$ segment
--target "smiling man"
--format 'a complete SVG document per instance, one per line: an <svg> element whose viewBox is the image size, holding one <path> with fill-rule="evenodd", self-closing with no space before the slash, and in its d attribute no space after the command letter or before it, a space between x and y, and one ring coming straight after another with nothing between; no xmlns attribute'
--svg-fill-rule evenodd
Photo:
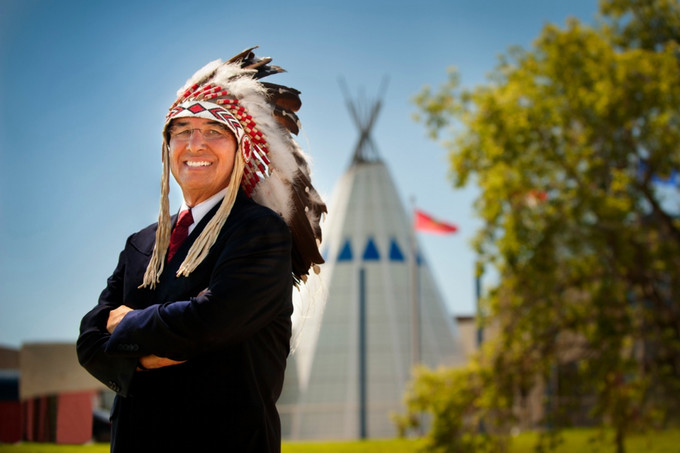
<svg viewBox="0 0 680 453"><path fill-rule="evenodd" d="M168 114L163 133L162 195L159 221L130 236L98 303L82 320L77 347L80 362L91 374L118 393L112 411L112 452L162 451L167 452L211 451L280 452L280 424L275 404L281 390L291 334L292 290L323 262L318 250L321 237L319 222L327 208L312 186L305 156L290 135L298 131L299 92L291 88L260 82L260 78L282 70L247 50L226 62L214 61L197 72L183 87ZM182 190L183 202L178 215L170 217L168 197L170 173Z"/></svg>

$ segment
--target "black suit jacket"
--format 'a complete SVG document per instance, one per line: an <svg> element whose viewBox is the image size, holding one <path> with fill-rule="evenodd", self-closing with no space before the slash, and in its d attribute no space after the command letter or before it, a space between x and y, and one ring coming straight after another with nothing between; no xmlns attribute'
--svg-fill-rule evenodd
<svg viewBox="0 0 680 453"><path fill-rule="evenodd" d="M158 451L210 451L261 452L280 451L280 423L275 404L281 392L291 333L292 295L291 246L290 230L280 216L251 200L240 191L233 209L206 259L187 277L176 278L176 272L193 242L219 207L215 207L195 228L166 267L155 290L139 289L155 242L156 223L129 237L113 274L109 279L96 307L83 317L77 348L80 363L94 376L118 393L112 412L112 452ZM136 371L138 359L149 354L187 361L183 364L149 371ZM105 331L109 310L122 304L133 307L111 336Z"/></svg>

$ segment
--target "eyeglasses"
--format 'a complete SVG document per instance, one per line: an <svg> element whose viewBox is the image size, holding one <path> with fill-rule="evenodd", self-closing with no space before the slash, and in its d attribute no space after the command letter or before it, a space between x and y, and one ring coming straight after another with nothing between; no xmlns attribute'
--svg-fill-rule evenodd
<svg viewBox="0 0 680 453"><path fill-rule="evenodd" d="M205 141L214 141L227 138L229 137L230 132L219 126L216 125L203 128L195 128L183 127L181 126L171 129L170 134L171 140L182 142L188 142L191 138L194 131L199 131Z"/></svg>

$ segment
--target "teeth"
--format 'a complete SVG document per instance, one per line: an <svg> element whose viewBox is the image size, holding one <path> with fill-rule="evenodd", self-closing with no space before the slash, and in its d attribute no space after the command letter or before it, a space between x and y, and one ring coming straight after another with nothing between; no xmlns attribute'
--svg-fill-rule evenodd
<svg viewBox="0 0 680 453"><path fill-rule="evenodd" d="M211 165L211 163L206 161L186 161L186 165L190 167L202 167Z"/></svg>

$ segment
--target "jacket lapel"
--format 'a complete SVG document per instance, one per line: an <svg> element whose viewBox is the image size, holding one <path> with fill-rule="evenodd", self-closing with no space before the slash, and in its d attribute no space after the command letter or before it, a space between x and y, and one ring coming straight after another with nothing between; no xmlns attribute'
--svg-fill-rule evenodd
<svg viewBox="0 0 680 453"><path fill-rule="evenodd" d="M156 296L157 302L167 302L171 294L175 299L178 294L182 294L189 288L183 288L191 285L189 279L183 277L179 278L176 275L181 264L186 257L190 248L220 207L221 201L216 206L211 209L200 221L180 246L175 254L169 262L167 262L161 275L159 284L156 289ZM176 214L173 219L173 228L176 221Z"/></svg>

